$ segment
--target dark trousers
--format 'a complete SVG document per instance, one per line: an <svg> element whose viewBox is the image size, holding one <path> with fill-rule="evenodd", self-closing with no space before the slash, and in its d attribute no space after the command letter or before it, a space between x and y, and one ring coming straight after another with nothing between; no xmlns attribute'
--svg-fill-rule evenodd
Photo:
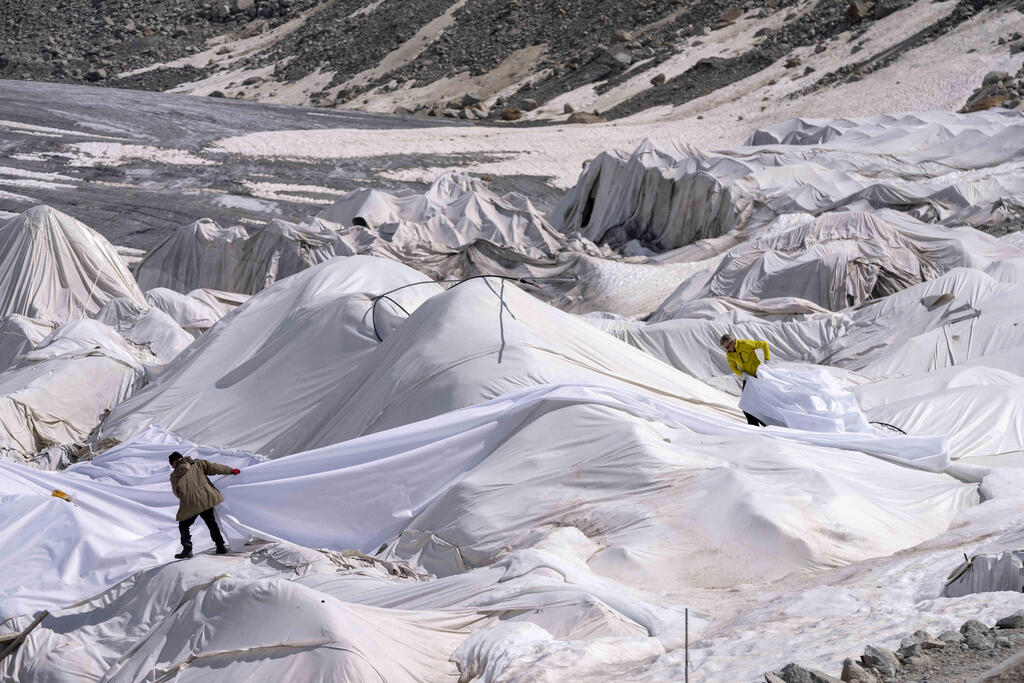
<svg viewBox="0 0 1024 683"><path fill-rule="evenodd" d="M214 512L214 508L211 507L198 515L206 523L212 540L219 547L225 544L217 523ZM179 522L179 527L181 543L184 550L192 550L192 545L190 528L197 518L197 516L193 516Z"/></svg>
<svg viewBox="0 0 1024 683"><path fill-rule="evenodd" d="M756 426L764 427L767 425L760 420L747 412L743 411L749 425Z"/></svg>
<svg viewBox="0 0 1024 683"><path fill-rule="evenodd" d="M744 411L742 412L746 418L749 425L756 426L764 427L767 425L759 419L752 415ZM746 382L744 379L741 387L745 389Z"/></svg>

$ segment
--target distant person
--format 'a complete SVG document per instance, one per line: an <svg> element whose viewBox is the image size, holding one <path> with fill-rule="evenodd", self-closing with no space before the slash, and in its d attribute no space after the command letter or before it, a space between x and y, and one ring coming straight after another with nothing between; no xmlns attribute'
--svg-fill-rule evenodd
<svg viewBox="0 0 1024 683"><path fill-rule="evenodd" d="M730 334L724 334L720 340L720 345L726 352L727 360L730 367L735 374L741 378L743 388L745 388L747 376L757 377L757 371L761 363L770 360L770 350L767 342L759 340L735 339ZM765 426L764 422L744 411L748 424L756 426ZM758 356L756 352L760 348L763 354L763 362Z"/></svg>
<svg viewBox="0 0 1024 683"><path fill-rule="evenodd" d="M179 523L179 527L182 551L174 556L178 559L192 558L192 546L190 529L197 517L201 517L208 527L211 538L215 544L217 554L226 554L229 550L221 534L214 513L214 507L225 500L222 495L209 479L208 475L238 475L241 470L202 460L195 460L174 451L169 457L169 462L173 469L170 480L173 493L179 500L179 508L176 519Z"/></svg>

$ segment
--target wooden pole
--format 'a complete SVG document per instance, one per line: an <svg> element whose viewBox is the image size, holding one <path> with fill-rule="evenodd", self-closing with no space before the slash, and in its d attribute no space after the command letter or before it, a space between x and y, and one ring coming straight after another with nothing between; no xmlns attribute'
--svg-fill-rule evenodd
<svg viewBox="0 0 1024 683"><path fill-rule="evenodd" d="M48 611L44 610L31 622L29 626L12 641L7 646L0 655L0 662L18 648L31 632L43 619L49 615Z"/></svg>
<svg viewBox="0 0 1024 683"><path fill-rule="evenodd" d="M689 658L688 647L689 643L688 632L688 608L685 608L685 625L684 629L685 635L685 662L684 666L685 676L685 683L689 683Z"/></svg>

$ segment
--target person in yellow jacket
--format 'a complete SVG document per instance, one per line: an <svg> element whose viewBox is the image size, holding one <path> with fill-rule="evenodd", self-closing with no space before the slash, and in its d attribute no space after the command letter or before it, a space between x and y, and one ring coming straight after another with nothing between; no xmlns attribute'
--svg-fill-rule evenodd
<svg viewBox="0 0 1024 683"><path fill-rule="evenodd" d="M725 333L720 340L720 345L726 352L728 364L734 373L741 378L744 388L747 376L757 377L757 371L762 362L766 362L770 359L770 349L767 342L760 340L736 339ZM765 426L764 422L744 411L745 416L749 424L757 426ZM757 355L758 348L762 351L763 361Z"/></svg>

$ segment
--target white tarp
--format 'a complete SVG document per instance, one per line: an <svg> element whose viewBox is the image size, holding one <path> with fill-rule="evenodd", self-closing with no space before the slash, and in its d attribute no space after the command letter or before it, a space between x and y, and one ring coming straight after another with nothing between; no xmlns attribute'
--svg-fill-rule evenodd
<svg viewBox="0 0 1024 683"><path fill-rule="evenodd" d="M0 373L14 364L18 356L32 349L54 330L59 324L55 322L44 321L13 314L0 319Z"/></svg>
<svg viewBox="0 0 1024 683"><path fill-rule="evenodd" d="M943 434L949 439L950 454L953 459L970 458L971 463L995 466L1021 466L1024 462L1024 378L1010 372L983 366L954 366L945 369L859 385L854 390L859 404L871 420L893 425L911 434Z"/></svg>
<svg viewBox="0 0 1024 683"><path fill-rule="evenodd" d="M186 666L177 674L227 680L284 680L290 677L310 680L329 672L330 680L443 680L455 675L454 650L469 631L497 622L533 626L549 637L600 639L648 635L646 630L608 605L603 596L646 623L644 616L661 616L678 610L641 602L623 589L614 595L595 582L578 582L548 575L542 566L522 568L519 576L498 566L431 582L394 576L392 564L361 556L321 553L282 543L264 544L247 555L200 555L188 562L176 562L138 573L87 603L52 613L3 664L4 675L24 681L99 680L113 668L120 676ZM294 615L296 603L302 604L301 625L293 624L278 609ZM691 614L690 632L696 632L704 620ZM230 652L220 653L213 644L231 640ZM273 630L250 628L253 619ZM162 652L159 664L151 658L158 649ZM211 599L217 592L231 601ZM179 650L182 637L190 642ZM9 626L25 627L15 619Z"/></svg>
<svg viewBox="0 0 1024 683"><path fill-rule="evenodd" d="M186 292L199 288L207 288L234 291L236 279L235 272L242 259L244 245L249 233L240 226L222 227L210 219L201 219L189 225L181 227L148 253L135 270L139 285L144 291L164 287L180 292Z"/></svg>
<svg viewBox="0 0 1024 683"><path fill-rule="evenodd" d="M995 208L1009 196L1024 194L1024 182L1011 174L1001 173L994 179L990 169L1014 158L1015 143L1024 127L1020 113L994 110L963 115L946 111L830 120L795 119L754 133L744 147L707 152L682 144L645 140L630 154L618 150L601 154L587 165L576 184L554 208L552 223L565 234L577 231L593 241L621 245L634 238L663 251L736 230L753 232L784 214L803 213L816 216L845 207L879 213L889 209L949 226L999 224L1004 220Z"/></svg>
<svg viewBox="0 0 1024 683"><path fill-rule="evenodd" d="M158 308L141 306L131 300L120 297L106 303L95 318L101 322L113 328L127 341L133 344L138 354L148 353L152 358L145 358L154 362L164 364L170 361L191 344L194 338L166 313Z"/></svg>
<svg viewBox="0 0 1024 683"><path fill-rule="evenodd" d="M248 295L205 289L197 289L185 294L163 287L158 287L145 292L147 303L167 314L179 324L183 329L197 333L203 332L214 325L229 312L249 299Z"/></svg>
<svg viewBox="0 0 1024 683"><path fill-rule="evenodd" d="M414 285L389 294L405 311L382 299L376 307L377 342L371 315L372 297L424 279L415 271L390 261L368 257L337 258L266 289L197 340L189 350L144 390L112 411L99 434L123 440L148 424L159 424L193 440L256 451L275 457L337 442L370 432L424 419L524 387L562 382L607 383L612 386L638 386L708 406L708 411L737 416L732 398L593 328L575 316L561 312L500 279L476 279L444 292L432 283Z"/></svg>
<svg viewBox="0 0 1024 683"><path fill-rule="evenodd" d="M142 366L124 340L113 330L94 320L76 320L62 326L42 341L37 348L23 355L16 366L0 374L0 456L27 458L49 446L73 443L85 439L108 411L129 395L143 371Z"/></svg>
<svg viewBox="0 0 1024 683"><path fill-rule="evenodd" d="M16 314L48 321L63 322L75 318L92 317L109 299L121 296L143 303L142 292L114 249L103 237L79 221L48 206L36 206L0 225L0 317Z"/></svg>
<svg viewBox="0 0 1024 683"><path fill-rule="evenodd" d="M768 424L815 432L875 434L852 393L848 390L825 368L810 366L771 366L761 364L756 377L748 377L739 404L741 409L759 418Z"/></svg>
<svg viewBox="0 0 1024 683"><path fill-rule="evenodd" d="M443 175L422 195L397 196L370 189L355 190L344 195L331 206L320 212L319 217L345 227L361 226L373 229L381 238L410 254L420 249L438 252L459 251L479 241L512 248L528 257L537 258L554 255L561 247L561 237L524 195L513 193L500 197L479 180L460 174L448 173Z"/></svg>
<svg viewBox="0 0 1024 683"><path fill-rule="evenodd" d="M719 342L721 336L727 333L738 339L759 339L769 343L773 360L815 362L821 357L824 345L846 333L850 320L840 314L805 316L800 320L762 321L748 316L737 320L729 316L713 320L701 319L678 319L646 324L632 321L588 319L591 324L688 374L704 379L722 375L734 377Z"/></svg>
<svg viewBox="0 0 1024 683"><path fill-rule="evenodd" d="M869 213L850 211L839 213L829 213L757 236L729 251L713 272L697 275L681 285L670 298L674 306L712 296L755 300L795 296L834 311L886 296L935 277L951 268L990 263L987 243L996 240L970 230L971 240L946 239L937 233L947 229L920 224L913 232ZM985 249L973 254L974 242L984 242ZM1004 256L1014 251L1003 246Z"/></svg>
<svg viewBox="0 0 1024 683"><path fill-rule="evenodd" d="M785 526L803 516L805 487L793 498L783 481L792 467L807 471L808 482L824 477L831 482L818 491L833 518L812 554L782 552L763 567L772 577L788 571L778 560L797 566L824 566L894 550L942 530L956 511L976 501L976 489L945 476L918 471L914 453L942 445L926 438L816 433L752 428L646 392L568 385L531 388L430 419L301 454L251 465L255 456L198 447L196 455L243 468L243 474L218 481L227 501L218 508L229 538L282 539L310 547L373 549L406 529L419 513L512 438L511 452L536 452L538 435L549 434L550 424L531 432L523 429L554 408L582 404L601 407L580 422L598 427L590 437L568 429L548 457L562 453L542 480L573 488L574 464L592 458L595 467L613 455L619 462L600 477L611 486L640 442L659 450L678 438L690 464L679 463L682 489L691 491L687 507L704 498L705 485L690 489L688 470L708 471L710 452L735 462L712 470L730 479L733 467L750 468L747 475L767 478L748 491L743 477L736 483L761 502L749 513ZM0 618L84 599L138 570L169 558L175 547L177 530L172 518L177 504L168 487L166 455L172 449L184 451L178 438L152 430L93 460L55 474L0 460L0 576ZM735 525L720 526L719 514L709 507L685 536L707 523L706 539L731 548L744 537L750 521L743 509L732 512ZM625 507L615 513L617 497L596 486L595 515L626 515L642 526L653 510L622 497ZM661 489L640 472L621 481L624 491ZM741 449L742 440L762 434L780 439L778 448ZM845 497L855 495L871 501L874 513L849 516ZM648 543L661 541L682 511L667 510L663 529L651 528ZM806 529L784 533L784 544L809 549L807 534L819 534ZM608 431L599 427L621 410L636 427ZM656 422L671 431L645 436L636 434L637 425ZM472 522L481 514L472 506L460 513L456 507L444 513ZM689 451L696 434L710 437L711 450ZM46 498L54 487L70 494L74 503ZM836 542L835 524L849 528L850 543ZM877 525L906 527L898 537L879 533ZM787 461L788 467L769 466L754 455ZM420 524L415 538L429 541L431 528ZM532 526L530 508L517 499L516 506ZM556 505L564 522L576 506ZM902 467L878 461L863 452L911 466ZM197 550L210 544L203 534L196 534ZM521 528L516 535L526 543L529 529ZM650 504L655 508L664 503L655 495ZM619 446L607 438L618 431ZM521 456L510 457L505 463L522 462ZM94 567L89 557L104 558Z"/></svg>
<svg viewBox="0 0 1024 683"><path fill-rule="evenodd" d="M996 591L1012 591L1018 593L1024 590L1024 550L1019 551L1006 551L995 554L975 555L954 570L943 589L944 597L957 598L976 593Z"/></svg>
<svg viewBox="0 0 1024 683"><path fill-rule="evenodd" d="M141 392L116 407L104 422L99 436L124 440L148 425L159 424L193 440L276 455L304 450L294 445L310 435L293 432L293 426L305 417L319 423L337 417L325 399L351 375L361 372L367 357L379 347L373 324L382 338L405 315L398 307L409 313L441 288L429 283L395 291L389 301L381 301L371 316L372 298L394 289L424 280L419 273L398 263L367 257L339 257L276 284L239 307L206 333Z"/></svg>

